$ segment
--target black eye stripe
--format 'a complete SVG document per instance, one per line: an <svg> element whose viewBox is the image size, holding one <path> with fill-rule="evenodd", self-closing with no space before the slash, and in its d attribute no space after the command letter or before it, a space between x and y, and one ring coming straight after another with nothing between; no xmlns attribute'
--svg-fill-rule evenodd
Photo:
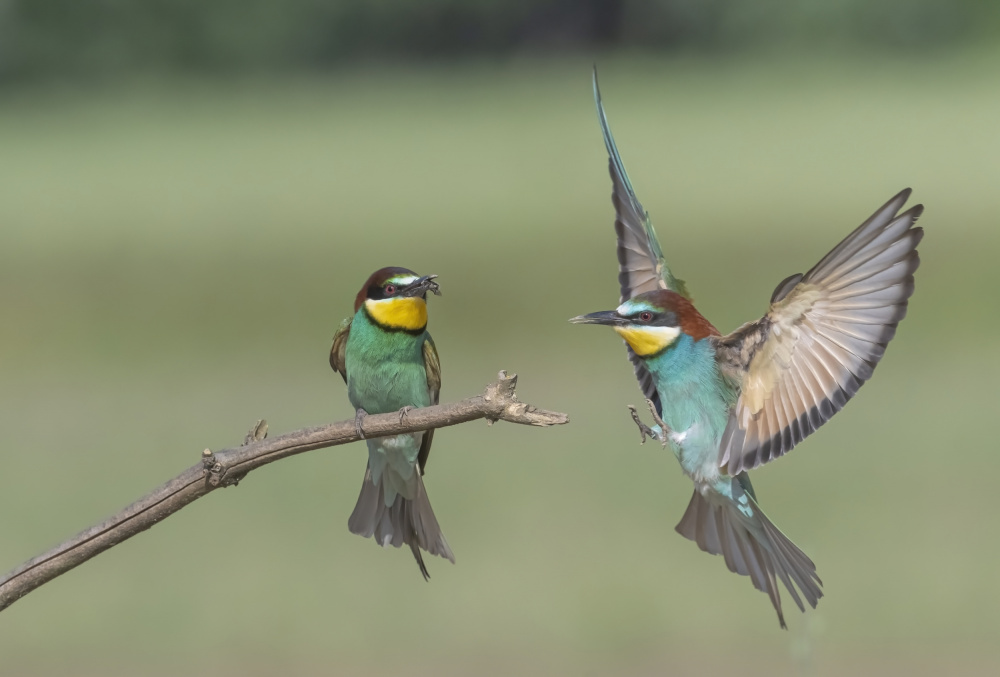
<svg viewBox="0 0 1000 677"><path fill-rule="evenodd" d="M678 318L675 312L671 311L658 311L642 310L630 316L635 322L653 326L663 326L674 327L679 326Z"/></svg>
<svg viewBox="0 0 1000 677"><path fill-rule="evenodd" d="M368 288L366 294L366 298L372 300L382 300L395 297L401 290L407 287L410 282L405 283L394 281L386 281L381 283L372 283ZM391 286L392 291L388 290Z"/></svg>

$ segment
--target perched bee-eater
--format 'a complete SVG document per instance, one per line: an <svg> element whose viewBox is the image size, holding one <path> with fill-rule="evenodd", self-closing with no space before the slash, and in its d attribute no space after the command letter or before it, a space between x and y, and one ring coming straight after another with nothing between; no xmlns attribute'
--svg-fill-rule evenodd
<svg viewBox="0 0 1000 677"><path fill-rule="evenodd" d="M571 322L608 325L624 338L640 385L658 422L655 429L639 427L670 448L696 489L676 530L708 553L722 554L730 571L750 577L755 587L768 594L782 627L786 627L778 587L779 579L803 612L803 599L814 608L823 591L813 562L763 514L746 472L785 454L839 411L873 373L906 310L919 260L916 248L924 232L913 225L922 211L920 204L898 214L910 194L909 188L896 195L806 272L785 278L775 289L766 315L724 336L693 306L683 283L669 271L650 221L633 190L608 126L595 76L594 92L598 115L610 161L621 295L618 309L575 317Z"/></svg>
<svg viewBox="0 0 1000 677"><path fill-rule="evenodd" d="M427 330L426 293L441 294L434 275L422 276L402 267L385 267L373 273L356 296L353 317L344 321L334 337L329 363L346 381L350 403L355 407L358 430L363 435L362 421L366 415L400 411L401 421L408 409L437 404L441 385L440 364L436 348ZM425 470L433 436L431 430L367 440L369 459L359 498L348 523L351 532L367 538L373 536L381 546L408 544L425 579L430 578L419 549L454 561L454 556L440 528L427 497L422 477Z"/></svg>

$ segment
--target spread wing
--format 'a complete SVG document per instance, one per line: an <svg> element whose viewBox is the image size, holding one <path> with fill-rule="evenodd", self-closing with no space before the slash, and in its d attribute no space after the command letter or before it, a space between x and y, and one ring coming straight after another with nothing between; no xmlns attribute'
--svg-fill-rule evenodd
<svg viewBox="0 0 1000 677"><path fill-rule="evenodd" d="M332 369L340 373L346 384L347 376L345 358L345 353L353 317L344 320L341 324L333 339L329 360Z"/></svg>
<svg viewBox="0 0 1000 677"><path fill-rule="evenodd" d="M897 215L910 194L909 188L896 195L804 275L794 275L780 283L773 294L769 312L758 321L746 325L716 342L721 369L742 386L721 441L719 465L733 476L785 454L840 410L870 376L906 313L908 300L914 289L914 272L920 263L916 249L924 230L913 225L923 210L922 204Z"/></svg>
<svg viewBox="0 0 1000 677"><path fill-rule="evenodd" d="M429 394L432 404L438 404L441 385L441 368L438 353L429 333L423 345L423 354ZM433 437L434 429L425 432L418 456L418 463L422 474L424 473Z"/></svg>
<svg viewBox="0 0 1000 677"><path fill-rule="evenodd" d="M683 281L675 278L666 263L650 219L635 194L619 154L604 111L595 68L593 82L595 102L605 144L609 157L609 169L613 185L612 200L616 211L615 228L617 239L617 254L619 263L620 303L640 294L658 289L668 289L690 298ZM654 402L658 411L662 411L654 382L648 371L631 349L627 347L629 358L633 364L640 387L646 398Z"/></svg>

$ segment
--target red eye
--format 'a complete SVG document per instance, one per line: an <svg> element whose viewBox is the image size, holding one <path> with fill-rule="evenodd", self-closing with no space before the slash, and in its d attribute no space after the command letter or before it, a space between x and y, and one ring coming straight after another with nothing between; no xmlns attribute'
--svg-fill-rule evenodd
<svg viewBox="0 0 1000 677"><path fill-rule="evenodd" d="M639 314L639 319L644 322L649 322L653 317L652 313L648 311L644 311Z"/></svg>
<svg viewBox="0 0 1000 677"><path fill-rule="evenodd" d="M396 290L396 289L395 285L391 284L389 284L385 286L384 290L387 295L395 294Z"/></svg>

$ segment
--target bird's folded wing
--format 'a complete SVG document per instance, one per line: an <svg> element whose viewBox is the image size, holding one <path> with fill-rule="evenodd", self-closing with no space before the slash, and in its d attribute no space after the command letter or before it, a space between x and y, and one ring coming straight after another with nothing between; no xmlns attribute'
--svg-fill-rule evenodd
<svg viewBox="0 0 1000 677"><path fill-rule="evenodd" d="M921 204L897 215L910 193L909 188L898 194L840 243L805 275L788 277L775 289L769 312L761 320L745 325L716 343L722 370L742 387L720 443L719 466L734 476L785 454L839 411L873 373L907 308L907 302L914 289L913 273L920 263L916 248L924 232L913 225L922 211Z"/></svg>
<svg viewBox="0 0 1000 677"><path fill-rule="evenodd" d="M331 367L341 375L346 383L347 377L345 355L347 343L350 333L351 323L353 318L347 318L341 324L334 336L329 358Z"/></svg>
<svg viewBox="0 0 1000 677"><path fill-rule="evenodd" d="M441 368L438 354L435 344L428 333L422 349L427 381L428 390L432 404L438 404L441 385ZM418 463L421 474L424 472L432 442L434 430L432 429L425 432L418 455Z"/></svg>
<svg viewBox="0 0 1000 677"><path fill-rule="evenodd" d="M616 211L615 228L617 239L617 254L619 263L620 303L640 294L658 289L669 289L689 298L684 282L674 277L665 261L650 219L635 194L612 136L603 107L595 69L593 81L595 102L605 144L609 157L609 169L613 184L612 200ZM653 379L639 358L628 347L628 353L641 388L646 398L652 400L660 411L660 402Z"/></svg>

